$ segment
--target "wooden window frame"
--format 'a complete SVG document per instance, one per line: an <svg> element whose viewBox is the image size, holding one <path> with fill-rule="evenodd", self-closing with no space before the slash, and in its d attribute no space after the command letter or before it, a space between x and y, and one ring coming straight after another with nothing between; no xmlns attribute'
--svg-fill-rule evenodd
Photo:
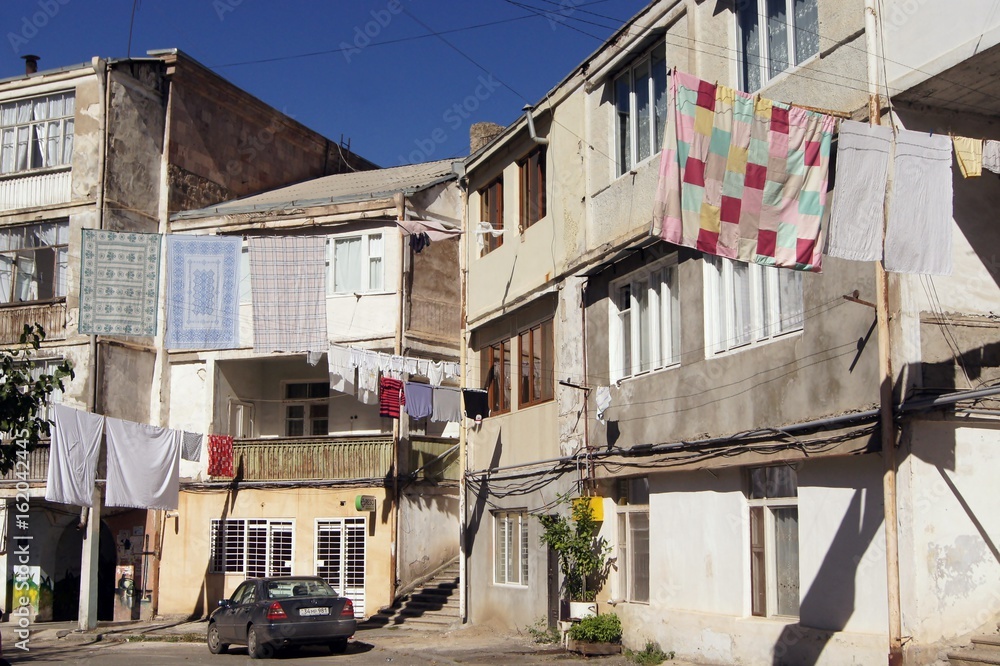
<svg viewBox="0 0 1000 666"><path fill-rule="evenodd" d="M554 369L554 319L550 318L518 334L519 367L518 378L518 391L519 407L527 407L554 400L554 371L546 378L546 367ZM537 330L540 341L538 377L538 395L534 395L530 388L535 386L535 334ZM548 339L552 342L547 349L544 343L546 326L549 331Z"/></svg>
<svg viewBox="0 0 1000 666"><path fill-rule="evenodd" d="M510 392L509 388L506 392L501 389L505 386L510 387L510 379L509 375L512 361L512 338L505 338L483 349L482 366L482 371L487 392L491 415L507 413L511 410ZM508 358L506 369L503 360L504 351ZM494 367L499 368L499 371L492 371Z"/></svg>
<svg viewBox="0 0 1000 666"><path fill-rule="evenodd" d="M520 192L520 209L519 232L523 233L526 229L546 216L546 152L544 147L537 147L518 163Z"/></svg>
<svg viewBox="0 0 1000 666"><path fill-rule="evenodd" d="M493 230L502 231L504 227L503 176L495 179L479 191L480 197L480 220L489 223ZM495 236L489 233L484 233L482 256L500 247L503 243L503 234Z"/></svg>

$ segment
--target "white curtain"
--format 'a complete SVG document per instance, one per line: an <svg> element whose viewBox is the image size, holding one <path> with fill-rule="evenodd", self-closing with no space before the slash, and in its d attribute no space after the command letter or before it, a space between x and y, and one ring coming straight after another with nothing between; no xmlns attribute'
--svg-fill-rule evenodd
<svg viewBox="0 0 1000 666"><path fill-rule="evenodd" d="M369 262L369 276L368 291L382 291L382 267L383 245L383 238L381 234L370 236L368 240L369 244L368 260Z"/></svg>
<svg viewBox="0 0 1000 666"><path fill-rule="evenodd" d="M336 240L334 246L334 292L339 293L361 292L361 238L351 238L350 239Z"/></svg>
<svg viewBox="0 0 1000 666"><path fill-rule="evenodd" d="M12 256L4 254L0 254L0 303L5 304L11 302L13 274L13 267L14 261Z"/></svg>

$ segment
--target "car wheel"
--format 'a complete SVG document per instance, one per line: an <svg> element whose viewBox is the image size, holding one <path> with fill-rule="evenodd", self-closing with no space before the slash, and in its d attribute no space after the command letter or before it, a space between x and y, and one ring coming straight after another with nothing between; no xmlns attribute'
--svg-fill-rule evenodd
<svg viewBox="0 0 1000 666"><path fill-rule="evenodd" d="M251 625L248 629L247 636L247 648L250 659L265 659L271 657L273 653L273 648L269 645L260 641L255 628Z"/></svg>
<svg viewBox="0 0 1000 666"><path fill-rule="evenodd" d="M229 646L221 641L221 638L218 629L217 624L214 622L209 625L207 632L207 643L209 651L213 654L222 654L226 652Z"/></svg>
<svg viewBox="0 0 1000 666"><path fill-rule="evenodd" d="M342 653L346 651L348 644L348 639L337 639L329 643L329 648L331 652L336 653Z"/></svg>

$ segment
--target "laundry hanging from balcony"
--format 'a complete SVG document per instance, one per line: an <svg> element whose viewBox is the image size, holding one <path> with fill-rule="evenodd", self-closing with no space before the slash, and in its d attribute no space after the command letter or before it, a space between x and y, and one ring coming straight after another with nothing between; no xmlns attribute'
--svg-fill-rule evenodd
<svg viewBox="0 0 1000 666"><path fill-rule="evenodd" d="M59 404L53 404L52 411L54 426L51 438L45 497L49 501L84 507L92 506L101 439L104 433L105 416L83 411Z"/></svg>
<svg viewBox="0 0 1000 666"><path fill-rule="evenodd" d="M79 332L83 334L106 335L155 336L157 327L158 291L161 234L82 229Z"/></svg>
<svg viewBox="0 0 1000 666"><path fill-rule="evenodd" d="M830 116L757 97L676 71L671 75L667 127L663 144L653 220L653 234L666 241L735 260L819 272L822 258L822 220L826 205L831 146L836 121Z"/></svg>
<svg viewBox="0 0 1000 666"><path fill-rule="evenodd" d="M167 311L165 346L169 349L230 349L239 347L239 273L242 239L238 237L180 235L167 235Z"/></svg>
<svg viewBox="0 0 1000 666"><path fill-rule="evenodd" d="M179 502L179 467L182 435L181 431L106 417L107 465L106 506L169 510L177 509Z"/></svg>
<svg viewBox="0 0 1000 666"><path fill-rule="evenodd" d="M326 238L322 236L301 237L255 237L250 239L251 288L253 303L254 353L267 354L278 351L289 352L326 352L328 348L325 282L326 272Z"/></svg>

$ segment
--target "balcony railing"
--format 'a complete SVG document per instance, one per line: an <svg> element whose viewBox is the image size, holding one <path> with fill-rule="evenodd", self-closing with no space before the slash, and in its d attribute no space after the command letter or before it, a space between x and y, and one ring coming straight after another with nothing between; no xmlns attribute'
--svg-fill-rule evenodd
<svg viewBox="0 0 1000 666"><path fill-rule="evenodd" d="M66 303L63 301L36 305L15 306L0 308L0 344L16 344L24 330L24 324L31 325L37 323L43 326L47 339L60 339L65 337L66 321Z"/></svg>
<svg viewBox="0 0 1000 666"><path fill-rule="evenodd" d="M23 465L13 468L5 474L0 477L0 482L8 482L25 481L34 482L47 480L47 473L49 461L49 444L41 444L27 454L27 459L21 458L22 462L27 462L27 478L23 478L23 474L25 470ZM22 479L17 476L18 472L22 473Z"/></svg>
<svg viewBox="0 0 1000 666"><path fill-rule="evenodd" d="M287 438L279 439L242 439L234 441L234 468L241 479L249 481L298 480L329 480L383 478L389 474L392 463L393 441L391 437L375 437L371 438L333 439L329 438L319 439Z"/></svg>

